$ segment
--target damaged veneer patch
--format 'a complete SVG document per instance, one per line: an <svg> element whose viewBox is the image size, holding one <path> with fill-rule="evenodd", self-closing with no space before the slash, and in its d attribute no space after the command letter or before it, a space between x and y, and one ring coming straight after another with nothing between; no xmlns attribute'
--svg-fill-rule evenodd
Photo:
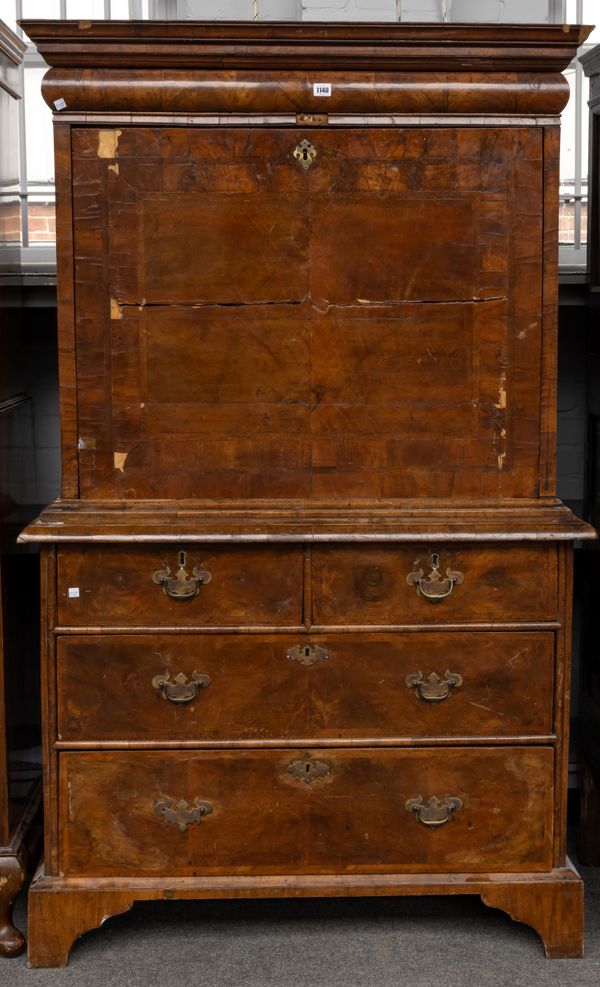
<svg viewBox="0 0 600 987"><path fill-rule="evenodd" d="M113 461L114 469L122 473L123 473L129 453L124 451L114 451L113 456ZM86 438L80 435L77 445L79 451L95 450L97 446L96 439L94 438Z"/></svg>
<svg viewBox="0 0 600 987"><path fill-rule="evenodd" d="M504 468L507 452L507 431L506 427L498 422L497 425L497 433L494 438L494 447L501 443L501 448L497 448L497 464L500 471ZM507 407L507 375L505 370L503 370L500 377L499 383L498 400L495 406L499 411L505 411Z"/></svg>
<svg viewBox="0 0 600 987"><path fill-rule="evenodd" d="M119 139L122 132L120 129L113 129L109 130L98 130L98 157L106 159L114 159L117 155Z"/></svg>
<svg viewBox="0 0 600 987"><path fill-rule="evenodd" d="M114 469L119 471L119 472L123 473L128 454L127 452L115 451L114 454Z"/></svg>
<svg viewBox="0 0 600 987"><path fill-rule="evenodd" d="M503 370L500 378L498 392L498 400L496 403L496 408L501 409L506 409L507 405L507 375L505 370Z"/></svg>

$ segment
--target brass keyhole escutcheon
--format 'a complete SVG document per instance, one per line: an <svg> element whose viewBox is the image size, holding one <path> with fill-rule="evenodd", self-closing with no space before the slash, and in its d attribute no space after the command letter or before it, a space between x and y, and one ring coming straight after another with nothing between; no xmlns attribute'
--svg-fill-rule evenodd
<svg viewBox="0 0 600 987"><path fill-rule="evenodd" d="M314 782L324 779L330 774L332 769L329 764L312 758L311 754L306 754L303 758L290 763L287 768L287 772L296 780L308 786Z"/></svg>
<svg viewBox="0 0 600 987"><path fill-rule="evenodd" d="M318 662L327 660L329 656L327 651L321 647L308 644L298 644L287 650L287 658L292 661L295 661L305 666L310 666Z"/></svg>
<svg viewBox="0 0 600 987"><path fill-rule="evenodd" d="M308 140L304 139L294 148L293 155L303 169L306 171L311 167L318 153L315 147Z"/></svg>

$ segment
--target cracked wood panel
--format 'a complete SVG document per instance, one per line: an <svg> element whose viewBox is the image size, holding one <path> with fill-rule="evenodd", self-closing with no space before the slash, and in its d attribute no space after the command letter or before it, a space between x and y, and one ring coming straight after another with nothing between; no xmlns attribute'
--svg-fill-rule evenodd
<svg viewBox="0 0 600 987"><path fill-rule="evenodd" d="M531 128L313 132L128 128L117 130L75 129L73 140L80 486L82 497L352 499L427 496L525 497L538 495L542 195L542 136ZM317 146L316 162L305 173L290 154L303 135Z"/></svg>
<svg viewBox="0 0 600 987"><path fill-rule="evenodd" d="M221 874L450 872L495 870L506 872L543 871L552 867L553 799L552 790L553 748L514 748L447 748L441 757L437 750L359 749L316 750L313 755L295 750L93 752L61 754L61 875L82 877ZM464 803L447 824L432 831L418 821L405 802L419 798L456 796ZM193 805L195 798L211 802L212 812L183 830L155 814L153 804L168 799ZM308 757L329 769L309 783L288 771L291 765Z"/></svg>
<svg viewBox="0 0 600 987"><path fill-rule="evenodd" d="M58 638L57 669L59 687L58 740L65 742L102 742L199 743L245 741L255 743L289 740L379 738L421 739L479 737L511 738L552 734L552 703L554 676L554 634L550 632L470 632L373 634L251 635L110 635L62 636ZM156 675L185 675L190 682L194 672L209 676L211 682L184 706L167 700L152 684ZM463 679L442 701L423 701L405 679L420 672L426 681L433 672L443 678L447 669ZM317 645L326 652L311 664L288 658L289 650L298 645ZM270 702L263 702L267 682Z"/></svg>

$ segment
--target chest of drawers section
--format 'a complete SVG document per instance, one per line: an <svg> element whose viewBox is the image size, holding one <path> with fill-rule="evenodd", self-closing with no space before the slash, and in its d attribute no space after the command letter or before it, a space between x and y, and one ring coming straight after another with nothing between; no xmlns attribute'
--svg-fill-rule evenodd
<svg viewBox="0 0 600 987"><path fill-rule="evenodd" d="M556 686L562 675L557 637L560 628L559 559L564 550L552 545L459 545L433 550L424 546L126 546L62 546L48 554L49 577L57 589L49 628L51 703L56 712L53 748L55 841L47 850L59 873L67 878L184 878L223 875L308 875L524 872L551 871L556 859L554 784L558 753Z"/></svg>

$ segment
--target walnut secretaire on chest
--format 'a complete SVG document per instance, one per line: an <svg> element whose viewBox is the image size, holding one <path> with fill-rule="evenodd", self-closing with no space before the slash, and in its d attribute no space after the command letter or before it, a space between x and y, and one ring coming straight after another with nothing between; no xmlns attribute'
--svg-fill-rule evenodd
<svg viewBox="0 0 600 987"><path fill-rule="evenodd" d="M554 498L558 119L568 91L561 74L586 29L476 26L25 23L50 66L43 95L56 111L63 494L21 537L43 543L46 859L30 895L30 961L35 966L61 965L75 936L139 899L170 897L474 893L538 929L549 955L579 955L582 947L582 885L564 854L572 540L594 534Z"/></svg>

